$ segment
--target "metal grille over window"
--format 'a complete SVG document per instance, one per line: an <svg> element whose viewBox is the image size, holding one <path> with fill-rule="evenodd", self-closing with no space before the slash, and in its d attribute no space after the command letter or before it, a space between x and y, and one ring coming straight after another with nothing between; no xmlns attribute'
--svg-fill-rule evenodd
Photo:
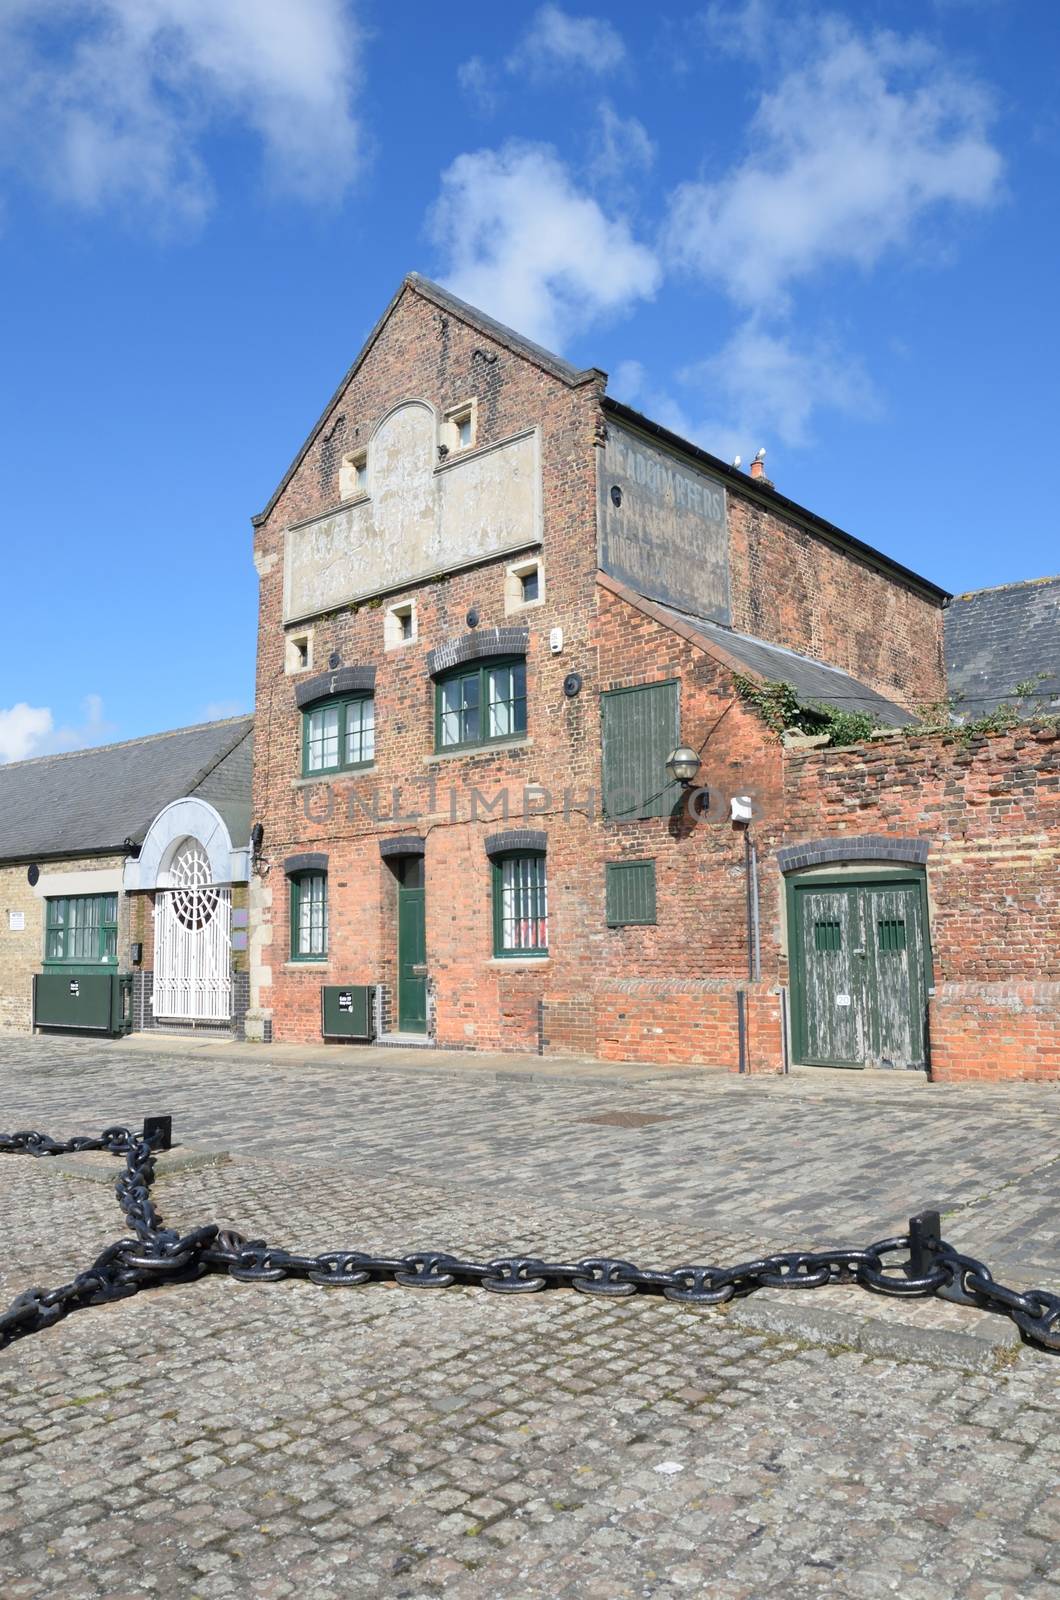
<svg viewBox="0 0 1060 1600"><path fill-rule="evenodd" d="M501 884L500 911L500 949L504 952L545 952L548 947L548 926L546 864L543 855L509 856L500 862Z"/></svg>

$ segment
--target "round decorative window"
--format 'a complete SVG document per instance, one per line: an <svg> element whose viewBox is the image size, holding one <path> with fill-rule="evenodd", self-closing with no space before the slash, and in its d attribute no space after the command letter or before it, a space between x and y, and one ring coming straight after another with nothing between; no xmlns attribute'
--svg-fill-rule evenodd
<svg viewBox="0 0 1060 1600"><path fill-rule="evenodd" d="M178 920L189 929L205 928L213 918L219 902L220 891L210 883L211 871L208 857L198 841L188 840L180 848L174 858L170 871L173 909Z"/></svg>

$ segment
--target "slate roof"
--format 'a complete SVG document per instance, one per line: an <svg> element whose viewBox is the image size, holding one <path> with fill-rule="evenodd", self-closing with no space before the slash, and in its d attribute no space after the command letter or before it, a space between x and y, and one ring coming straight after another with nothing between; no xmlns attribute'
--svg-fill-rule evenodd
<svg viewBox="0 0 1060 1600"><path fill-rule="evenodd" d="M678 619L700 637L705 645L719 648L756 676L767 681L789 683L804 703L820 703L845 711L863 712L873 717L880 726L898 727L911 725L919 720L908 711L839 669L753 636L741 634L711 620L700 618L655 601L658 610Z"/></svg>
<svg viewBox="0 0 1060 1600"><path fill-rule="evenodd" d="M1042 701L1047 712L1060 712L1060 575L955 595L944 616L946 669L950 694L958 698L957 712L972 717L984 715L1003 702L1013 702L1016 684L1047 674L1021 708L1026 716L1034 715Z"/></svg>
<svg viewBox="0 0 1060 1600"><path fill-rule="evenodd" d="M253 717L245 716L183 728L117 744L0 765L0 862L122 851L126 837L140 844L158 811L175 799L197 795L213 804L223 817L237 847L246 842L249 834Z"/></svg>

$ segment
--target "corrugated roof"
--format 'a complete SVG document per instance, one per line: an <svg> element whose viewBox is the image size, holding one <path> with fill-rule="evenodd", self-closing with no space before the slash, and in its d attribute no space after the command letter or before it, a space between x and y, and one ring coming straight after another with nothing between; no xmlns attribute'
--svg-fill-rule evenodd
<svg viewBox="0 0 1060 1600"><path fill-rule="evenodd" d="M1060 712L1060 575L959 594L952 601L944 617L946 667L950 693L957 699L956 711L974 718L988 713L1003 702L1014 702L1016 685L1046 675L1022 705L1025 715L1034 715L1042 702L1049 712Z"/></svg>
<svg viewBox="0 0 1060 1600"><path fill-rule="evenodd" d="M820 703L840 710L862 712L874 718L879 725L895 727L911 725L918 720L911 713L841 670L777 645L732 630L710 620L696 617L656 601L658 609L679 619L700 636L705 644L714 644L763 680L790 684L804 703Z"/></svg>
<svg viewBox="0 0 1060 1600"><path fill-rule="evenodd" d="M0 860L17 860L121 851L126 837L140 843L156 814L169 802L198 792L221 812L237 846L247 841L250 807L250 754L254 718L243 716L171 731L126 742L0 765Z"/></svg>

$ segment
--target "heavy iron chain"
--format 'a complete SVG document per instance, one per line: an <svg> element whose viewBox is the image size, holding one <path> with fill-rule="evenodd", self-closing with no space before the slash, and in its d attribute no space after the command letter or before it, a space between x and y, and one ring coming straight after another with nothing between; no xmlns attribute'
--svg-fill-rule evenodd
<svg viewBox="0 0 1060 1600"><path fill-rule="evenodd" d="M304 1256L207 1224L182 1235L166 1227L151 1198L156 1152L171 1147L172 1118L146 1118L141 1135L123 1126L107 1127L98 1138L80 1137L59 1141L34 1131L0 1134L0 1151L43 1157L86 1151L104 1151L127 1159L115 1192L131 1234L107 1245L89 1268L56 1289L27 1289L0 1316L0 1350L18 1338L46 1329L74 1310L128 1296L159 1284L193 1281L210 1272L223 1272L242 1282L271 1282L298 1277L326 1287L351 1287L385 1279L420 1289L474 1284L497 1294L520 1294L561 1287L595 1295L623 1297L646 1291L684 1305L717 1305L760 1288L809 1289L831 1284L855 1284L896 1298L937 1296L1011 1317L1027 1341L1060 1353L1060 1296L1044 1290L1015 1291L997 1283L985 1265L941 1239L939 1213L927 1210L911 1218L908 1233L875 1242L866 1248L780 1253L730 1266L684 1265L668 1270L645 1270L624 1259L593 1257L571 1263L549 1262L527 1254L474 1263L444 1252L418 1251L398 1256L378 1256L345 1249ZM906 1252L906 1261L885 1260Z"/></svg>

